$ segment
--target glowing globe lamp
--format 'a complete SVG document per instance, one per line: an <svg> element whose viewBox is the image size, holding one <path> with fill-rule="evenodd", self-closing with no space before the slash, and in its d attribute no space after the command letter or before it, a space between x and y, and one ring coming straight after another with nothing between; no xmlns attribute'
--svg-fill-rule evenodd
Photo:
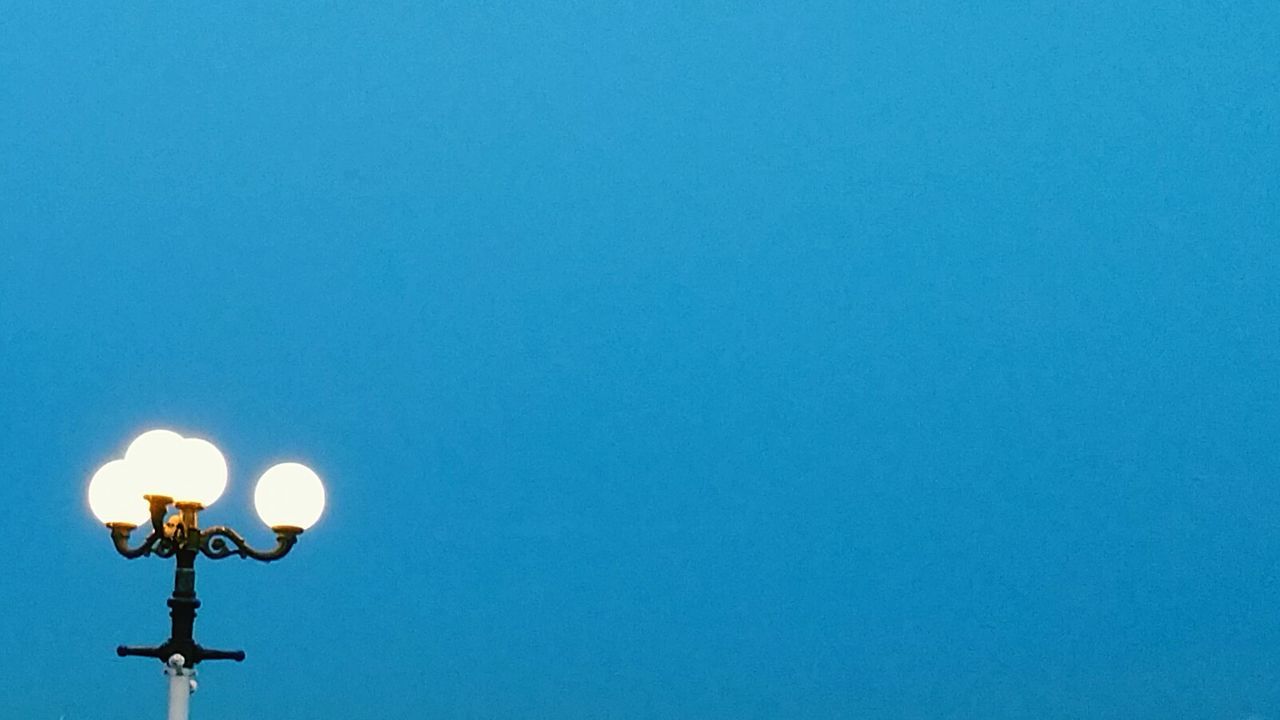
<svg viewBox="0 0 1280 720"><path fill-rule="evenodd" d="M197 503L206 508L210 506L222 495L227 483L227 465L220 451L211 442L196 438L187 438L168 430L159 429L144 432L130 444L124 458L145 494L167 497L182 503Z"/></svg>
<svg viewBox="0 0 1280 720"><path fill-rule="evenodd" d="M169 430L157 429L144 432L132 441L126 451L124 460L130 467L145 494L176 498L180 489L184 440L178 433Z"/></svg>
<svg viewBox="0 0 1280 720"><path fill-rule="evenodd" d="M173 496L177 501L196 502L207 508L220 498L227 485L227 464L221 452L211 443L205 440L196 438L184 438L181 449L182 473Z"/></svg>
<svg viewBox="0 0 1280 720"><path fill-rule="evenodd" d="M326 498L323 483L313 470L298 463L288 462L275 465L267 470L259 480L254 493L255 506L261 519L271 528L284 527L306 529L314 525L323 513Z"/></svg>
<svg viewBox="0 0 1280 720"><path fill-rule="evenodd" d="M129 466L124 460L113 460L101 467L91 478L88 489L88 499L92 512L102 523L110 525L115 524L137 526L147 521L150 515L149 506L138 483Z"/></svg>

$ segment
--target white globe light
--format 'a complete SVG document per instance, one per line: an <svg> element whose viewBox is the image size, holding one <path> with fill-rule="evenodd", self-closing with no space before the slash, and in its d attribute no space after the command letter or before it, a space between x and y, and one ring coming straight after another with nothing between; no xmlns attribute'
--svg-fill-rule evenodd
<svg viewBox="0 0 1280 720"><path fill-rule="evenodd" d="M184 439L178 433L167 430L158 429L145 432L136 438L126 450L125 458L145 494L160 495L175 498L181 488L181 479L185 453Z"/></svg>
<svg viewBox="0 0 1280 720"><path fill-rule="evenodd" d="M131 468L125 460L114 460L106 464L92 476L88 489L88 500L92 511L101 522L108 524L119 523L139 526L150 518L149 504L143 498L143 492Z"/></svg>
<svg viewBox="0 0 1280 720"><path fill-rule="evenodd" d="M224 457L213 444L205 440L194 438L184 438L176 432L160 429L143 433L129 445L124 457L145 493L166 496L180 502L196 502L208 508L222 495L227 483L227 467Z"/></svg>
<svg viewBox="0 0 1280 720"><path fill-rule="evenodd" d="M197 502L207 508L213 504L223 493L227 484L227 464L221 452L211 443L202 439L188 438L183 440L180 473L173 496L178 501Z"/></svg>
<svg viewBox="0 0 1280 720"><path fill-rule="evenodd" d="M310 528L320 517L325 507L325 491L320 478L310 469L298 463L288 462L275 465L267 470L258 481L254 495L255 506L260 517L270 527L290 526L305 529Z"/></svg>

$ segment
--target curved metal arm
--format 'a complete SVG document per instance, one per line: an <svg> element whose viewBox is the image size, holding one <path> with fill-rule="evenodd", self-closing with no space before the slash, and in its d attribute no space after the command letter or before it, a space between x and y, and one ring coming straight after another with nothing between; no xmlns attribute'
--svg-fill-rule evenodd
<svg viewBox="0 0 1280 720"><path fill-rule="evenodd" d="M200 552L211 559L217 560L235 555L241 557L267 562L279 559L285 556L297 542L297 536L303 531L299 528L283 526L273 528L277 537L277 546L270 551L263 551L252 548L238 532L226 526L215 526L202 531L199 548Z"/></svg>
<svg viewBox="0 0 1280 720"><path fill-rule="evenodd" d="M152 531L139 547L129 548L129 540L135 526L127 524L114 523L109 525L114 546L118 553L127 559L134 559L161 552L156 550L156 545L163 540L163 534Z"/></svg>

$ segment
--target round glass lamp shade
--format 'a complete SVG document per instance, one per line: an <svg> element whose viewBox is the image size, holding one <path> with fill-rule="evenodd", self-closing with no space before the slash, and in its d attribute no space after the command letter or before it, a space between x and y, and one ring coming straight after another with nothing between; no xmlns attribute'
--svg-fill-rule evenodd
<svg viewBox="0 0 1280 720"><path fill-rule="evenodd" d="M144 432L132 441L126 450L125 458L145 494L168 496L176 499L177 495L183 443L183 437L174 431L158 429Z"/></svg>
<svg viewBox="0 0 1280 720"><path fill-rule="evenodd" d="M196 502L208 508L222 495L227 483L227 467L224 457L212 443L198 438L187 438L168 430L152 430L142 434L131 443L126 452L125 457L145 494L162 495L181 502Z"/></svg>
<svg viewBox="0 0 1280 720"><path fill-rule="evenodd" d="M196 438L184 438L182 451L183 471L179 480L177 493L173 496L176 500L197 502L207 508L222 496L227 484L227 464L221 452L210 442Z"/></svg>
<svg viewBox="0 0 1280 720"><path fill-rule="evenodd" d="M288 462L275 465L268 469L258 481L254 495L255 506L260 517L270 527L288 526L306 529L314 525L323 512L325 504L325 491L321 481L314 471L298 463Z"/></svg>
<svg viewBox="0 0 1280 720"><path fill-rule="evenodd" d="M91 478L88 489L88 500L92 511L99 520L106 524L118 523L139 526L148 520L150 516L149 505L143 497L143 492L136 478L125 460L114 460L101 467Z"/></svg>

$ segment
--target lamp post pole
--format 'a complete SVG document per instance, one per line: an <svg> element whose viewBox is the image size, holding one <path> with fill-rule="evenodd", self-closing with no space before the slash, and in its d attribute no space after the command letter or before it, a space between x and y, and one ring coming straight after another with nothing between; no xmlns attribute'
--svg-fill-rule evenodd
<svg viewBox="0 0 1280 720"><path fill-rule="evenodd" d="M189 698L194 689L193 671L186 668L182 656L174 654L166 664L166 674L168 678L168 705L167 720L189 720Z"/></svg>

